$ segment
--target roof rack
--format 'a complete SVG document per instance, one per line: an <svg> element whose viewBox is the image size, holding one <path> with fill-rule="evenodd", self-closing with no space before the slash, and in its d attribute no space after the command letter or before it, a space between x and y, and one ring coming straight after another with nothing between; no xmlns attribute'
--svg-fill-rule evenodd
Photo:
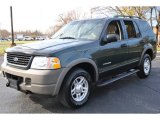
<svg viewBox="0 0 160 120"><path fill-rule="evenodd" d="M117 15L113 17L122 18L126 18L139 19L143 19L137 16L129 16L121 15Z"/></svg>

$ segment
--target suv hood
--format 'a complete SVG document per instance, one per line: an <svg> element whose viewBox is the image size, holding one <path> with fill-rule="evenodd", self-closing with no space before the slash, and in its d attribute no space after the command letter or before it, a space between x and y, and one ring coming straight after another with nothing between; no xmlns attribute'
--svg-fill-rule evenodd
<svg viewBox="0 0 160 120"><path fill-rule="evenodd" d="M7 49L6 53L7 52L15 52L28 53L32 54L30 53L40 52L38 53L42 52L43 53L51 51L50 52L52 51L52 53L57 51L60 50L71 47L80 45L92 42L92 41L87 40L83 40L69 39L51 39L49 40L39 41L37 42L25 44L19 45L12 48Z"/></svg>

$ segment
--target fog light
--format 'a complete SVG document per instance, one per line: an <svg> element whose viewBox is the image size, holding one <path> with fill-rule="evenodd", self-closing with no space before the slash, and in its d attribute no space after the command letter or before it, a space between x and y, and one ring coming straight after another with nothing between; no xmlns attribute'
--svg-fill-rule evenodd
<svg viewBox="0 0 160 120"><path fill-rule="evenodd" d="M31 85L31 79L29 78L25 78L25 85Z"/></svg>

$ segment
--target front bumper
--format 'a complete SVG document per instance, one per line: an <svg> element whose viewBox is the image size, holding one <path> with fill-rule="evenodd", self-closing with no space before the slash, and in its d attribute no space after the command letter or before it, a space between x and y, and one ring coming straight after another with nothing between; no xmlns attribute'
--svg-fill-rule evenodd
<svg viewBox="0 0 160 120"><path fill-rule="evenodd" d="M53 95L54 97L55 93L58 79L60 79L61 74L64 68L63 68L56 70L40 70L30 69L26 70L18 69L13 67L7 66L9 65L2 64L1 69L4 76L7 80L7 75L17 76L23 79L19 85L19 90L22 91L27 91L38 94L49 95ZM27 79L30 79L30 83L26 82Z"/></svg>

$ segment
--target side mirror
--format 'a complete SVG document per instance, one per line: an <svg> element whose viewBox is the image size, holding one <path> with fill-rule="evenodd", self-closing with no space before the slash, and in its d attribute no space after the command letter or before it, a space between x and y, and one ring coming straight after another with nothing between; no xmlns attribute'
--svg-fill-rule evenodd
<svg viewBox="0 0 160 120"><path fill-rule="evenodd" d="M105 43L109 43L118 41L118 36L115 34L108 34L108 35L104 37L102 41Z"/></svg>

